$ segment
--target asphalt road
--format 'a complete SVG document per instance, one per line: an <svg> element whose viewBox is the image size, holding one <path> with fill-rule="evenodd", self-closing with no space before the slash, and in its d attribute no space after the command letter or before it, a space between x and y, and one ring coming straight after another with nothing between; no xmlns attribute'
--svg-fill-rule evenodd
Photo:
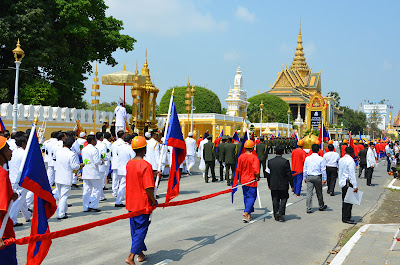
<svg viewBox="0 0 400 265"><path fill-rule="evenodd" d="M339 233L350 226L341 222L341 194L337 183L335 196L328 196L324 188L324 199L329 209L324 212L318 211L316 195L313 200L314 210L312 214L306 214L305 197L290 196L286 213L286 223L276 222L271 216L272 206L271 197L265 179L261 179L259 186L262 208L255 204L256 209L252 216L254 220L248 224L242 223L243 201L241 189L235 194L234 204L229 193L207 200L187 205L155 210L146 240L148 259L143 264L295 264L322 264L331 249L335 246L339 237ZM43 264L69 265L74 264L125 264L125 259L129 253L131 242L129 220L122 220L114 223L55 240ZM106 192L107 201L100 203L101 213L82 213L82 189L72 189L69 201L74 206L69 208L70 219L59 221L54 215L50 220L50 230L55 231L126 213L126 209L114 208L115 199L110 190ZM386 172L384 162L381 162L374 173L372 182L375 186L367 187L365 179L359 179L359 189L364 192L362 205L353 207L353 217L357 221L373 207L391 178ZM180 194L175 200L183 200L227 189L226 182L205 183L198 169L197 160L193 176L182 176ZM26 264L27 246L17 246L19 264ZM17 238L30 235L29 223L15 229ZM159 191L160 195L159 203L164 201L167 183L167 178L161 182ZM305 195L305 185L303 185L303 194ZM367 215L361 222L369 219ZM216 167L217 176L219 171Z"/></svg>

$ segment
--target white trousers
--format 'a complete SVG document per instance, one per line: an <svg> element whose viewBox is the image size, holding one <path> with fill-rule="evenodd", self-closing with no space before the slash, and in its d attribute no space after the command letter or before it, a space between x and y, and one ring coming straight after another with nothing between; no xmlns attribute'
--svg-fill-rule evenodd
<svg viewBox="0 0 400 265"><path fill-rule="evenodd" d="M125 126L115 126L116 139L117 138L118 140L118 132L120 131L124 131L125 133Z"/></svg>
<svg viewBox="0 0 400 265"><path fill-rule="evenodd" d="M90 208L97 209L98 207L99 202L100 198L100 191L102 188L102 179L84 179L83 182L83 194L82 198L83 202L83 210L86 211Z"/></svg>
<svg viewBox="0 0 400 265"><path fill-rule="evenodd" d="M191 168L194 166L195 162L195 156L193 155L187 155L186 158L186 166L188 171L191 171Z"/></svg>
<svg viewBox="0 0 400 265"><path fill-rule="evenodd" d="M58 191L59 198L58 209L57 207L58 218L60 218L64 217L68 209L68 206L67 201L71 188L71 186L69 185L56 183L56 187Z"/></svg>
<svg viewBox="0 0 400 265"><path fill-rule="evenodd" d="M73 175L72 184L76 184L77 183L78 175L77 173L73 173Z"/></svg>
<svg viewBox="0 0 400 265"><path fill-rule="evenodd" d="M112 194L114 197L118 197L117 196L119 185L120 179L118 173L117 175L117 170L113 170L112 175Z"/></svg>
<svg viewBox="0 0 400 265"><path fill-rule="evenodd" d="M118 175L118 178L120 181L117 194L117 198L115 204L122 204L122 202L126 194L126 176L124 175Z"/></svg>
<svg viewBox="0 0 400 265"><path fill-rule="evenodd" d="M32 203L33 203L34 197L34 193L30 191L28 191L26 198L26 205L28 209L29 209Z"/></svg>
<svg viewBox="0 0 400 265"><path fill-rule="evenodd" d="M100 172L100 175L102 183L102 189L100 191L100 200L106 199L105 198L105 197L103 189L105 186L105 182L106 178L105 173L107 172Z"/></svg>
<svg viewBox="0 0 400 265"><path fill-rule="evenodd" d="M10 211L10 217L14 223L15 225L18 221L17 217L20 211L21 211L26 221L30 220L31 214L28 210L26 203L26 196L28 192L29 191L21 187L16 188L16 193L19 195L17 199L13 204Z"/></svg>
<svg viewBox="0 0 400 265"><path fill-rule="evenodd" d="M47 174L50 185L51 187L54 184L55 180L55 173L54 166L48 166L47 169Z"/></svg>

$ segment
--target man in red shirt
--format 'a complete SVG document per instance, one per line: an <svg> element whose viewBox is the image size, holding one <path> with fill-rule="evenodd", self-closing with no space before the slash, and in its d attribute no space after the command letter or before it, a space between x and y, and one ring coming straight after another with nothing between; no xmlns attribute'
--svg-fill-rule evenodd
<svg viewBox="0 0 400 265"><path fill-rule="evenodd" d="M254 210L254 204L257 197L257 182L260 178L260 166L259 161L257 156L252 153L255 145L252 140L247 140L244 145L246 151L239 156L238 162L236 170L236 175L237 173L239 178L239 182L243 185L242 187L245 207L243 217L244 217L243 222L248 223L251 219L251 214Z"/></svg>
<svg viewBox="0 0 400 265"><path fill-rule="evenodd" d="M297 147L296 149L292 151L291 157L292 163L292 173L294 185L294 193L298 196L302 195L301 194L302 183L303 177L303 168L305 159L307 155L305 151L303 150L304 142L303 140L299 140L297 143Z"/></svg>
<svg viewBox="0 0 400 265"><path fill-rule="evenodd" d="M340 148L341 148L341 157L344 157L345 153L346 155L345 148L348 146L347 141L348 143L347 139L344 139L342 143L343 143Z"/></svg>
<svg viewBox="0 0 400 265"><path fill-rule="evenodd" d="M18 196L13 190L9 178L8 173L2 166L8 163L11 159L12 154L7 143L7 138L0 136L0 228L8 209L8 207L11 200L15 201ZM15 238L15 234L13 228L13 222L11 218L8 218L5 230L0 240L0 263L5 264L12 265L17 264L16 251L16 245L14 244L5 247L3 240L10 238Z"/></svg>
<svg viewBox="0 0 400 265"><path fill-rule="evenodd" d="M154 191L155 183L153 175L152 165L143 159L146 153L146 147L147 143L145 138L141 136L136 136L132 141L131 145L137 155L126 164L126 209L130 212L145 210L150 210L152 206L158 204L154 196ZM127 264L134 265L134 261L135 255L138 255L137 261L142 262L146 259L146 255L142 252L147 250L146 246L144 242L150 223L150 214L142 214L134 217L130 218L131 235L132 241L131 250L126 262ZM161 171L156 173L161 177Z"/></svg>

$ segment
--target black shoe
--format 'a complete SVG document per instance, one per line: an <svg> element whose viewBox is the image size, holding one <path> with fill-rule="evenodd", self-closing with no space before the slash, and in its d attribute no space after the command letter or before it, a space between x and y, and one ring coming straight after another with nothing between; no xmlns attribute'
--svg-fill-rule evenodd
<svg viewBox="0 0 400 265"><path fill-rule="evenodd" d="M88 212L101 212L101 210L100 209L88 208Z"/></svg>
<svg viewBox="0 0 400 265"><path fill-rule="evenodd" d="M159 199L160 198L159 195L154 196L157 198L155 199Z"/></svg>
<svg viewBox="0 0 400 265"><path fill-rule="evenodd" d="M372 186L372 184L367 184L367 186Z"/></svg>
<svg viewBox="0 0 400 265"><path fill-rule="evenodd" d="M312 210L307 210L307 212L308 214L312 213Z"/></svg>
<svg viewBox="0 0 400 265"><path fill-rule="evenodd" d="M77 188L81 188L76 184L72 184L72 187Z"/></svg>
<svg viewBox="0 0 400 265"><path fill-rule="evenodd" d="M208 178L205 178L205 183L208 183Z"/></svg>
<svg viewBox="0 0 400 265"><path fill-rule="evenodd" d="M344 223L351 224L355 224L357 223L353 220L346 220L341 222L343 222Z"/></svg>
<svg viewBox="0 0 400 265"><path fill-rule="evenodd" d="M222 178L220 178L220 181L224 181L224 179Z"/></svg>
<svg viewBox="0 0 400 265"><path fill-rule="evenodd" d="M333 192L329 194L331 195L329 196L335 196L334 192Z"/></svg>
<svg viewBox="0 0 400 265"><path fill-rule="evenodd" d="M279 215L279 222L285 222L286 221L283 215Z"/></svg>
<svg viewBox="0 0 400 265"><path fill-rule="evenodd" d="M33 210L28 208L28 211L32 213L33 213Z"/></svg>
<svg viewBox="0 0 400 265"><path fill-rule="evenodd" d="M327 209L327 205L325 205L321 207L320 206L319 211L325 211Z"/></svg>
<svg viewBox="0 0 400 265"><path fill-rule="evenodd" d="M125 205L123 204L115 204L115 207L125 207Z"/></svg>
<svg viewBox="0 0 400 265"><path fill-rule="evenodd" d="M216 182L218 180L214 178L213 180L212 178L212 182Z"/></svg>
<svg viewBox="0 0 400 265"><path fill-rule="evenodd" d="M107 199L108 198L104 198L99 201L106 201Z"/></svg>
<svg viewBox="0 0 400 265"><path fill-rule="evenodd" d="M231 183L229 182L227 182L227 186L231 186Z"/></svg>
<svg viewBox="0 0 400 265"><path fill-rule="evenodd" d="M56 219L61 220L69 218L68 217L66 214L64 217L58 218Z"/></svg>
<svg viewBox="0 0 400 265"><path fill-rule="evenodd" d="M70 204L67 204L68 207L72 207L74 205Z"/></svg>
<svg viewBox="0 0 400 265"><path fill-rule="evenodd" d="M103 190L110 190L106 187L103 187Z"/></svg>
<svg viewBox="0 0 400 265"><path fill-rule="evenodd" d="M329 191L327 191L327 194L331 194L331 192Z"/></svg>
<svg viewBox="0 0 400 265"><path fill-rule="evenodd" d="M274 217L275 221L279 221L279 215L275 215Z"/></svg>
<svg viewBox="0 0 400 265"><path fill-rule="evenodd" d="M23 226L23 223L15 223L14 226L15 227Z"/></svg>

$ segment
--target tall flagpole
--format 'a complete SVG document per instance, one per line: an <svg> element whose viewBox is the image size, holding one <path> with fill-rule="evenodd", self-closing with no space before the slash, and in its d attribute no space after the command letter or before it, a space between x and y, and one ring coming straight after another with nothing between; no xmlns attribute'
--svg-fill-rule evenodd
<svg viewBox="0 0 400 265"><path fill-rule="evenodd" d="M14 190L19 186L18 184L21 178L21 176L26 160L30 147L36 127L36 122L37 124L38 117L36 117L33 123L32 127L27 144L27 148L25 149L25 153L21 163L19 171L18 171L16 180L13 186L13 190ZM0 237L1 239L3 235L8 221L12 205L13 205L14 201L12 199L9 204L8 210L5 216L4 216L0 230Z"/></svg>
<svg viewBox="0 0 400 265"><path fill-rule="evenodd" d="M169 106L166 123L164 134L164 141L168 131L170 118L171 114L172 103L174 95L174 90L173 88L171 95ZM164 156L165 148L167 148L165 144L163 142L161 153L159 160L158 167L158 171L161 171L161 164L163 160ZM154 196L156 196L157 191L159 183L159 177L157 174L154 191Z"/></svg>

